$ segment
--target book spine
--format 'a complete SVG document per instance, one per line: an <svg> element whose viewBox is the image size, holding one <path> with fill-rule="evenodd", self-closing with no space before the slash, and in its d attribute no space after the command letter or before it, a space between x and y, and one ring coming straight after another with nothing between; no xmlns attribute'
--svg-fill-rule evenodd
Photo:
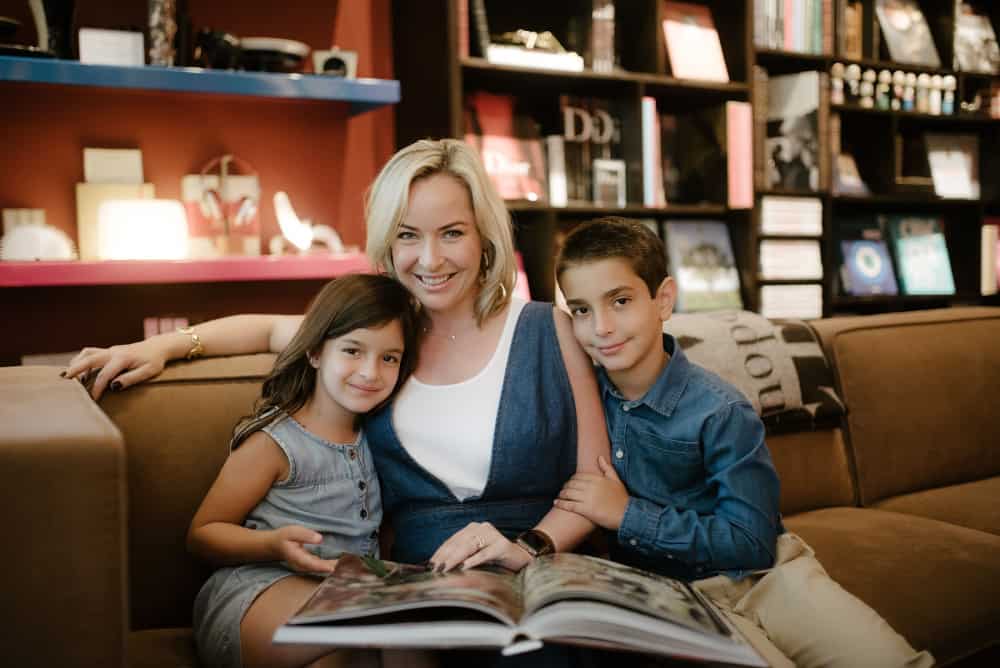
<svg viewBox="0 0 1000 668"><path fill-rule="evenodd" d="M829 56L833 54L833 29L834 25L833 10L833 0L822 0L821 31L821 54Z"/></svg>
<svg viewBox="0 0 1000 668"><path fill-rule="evenodd" d="M549 201L552 206L559 207L565 207L568 203L566 164L564 145L564 139L562 135L550 135L545 137L549 193Z"/></svg>
<svg viewBox="0 0 1000 668"><path fill-rule="evenodd" d="M657 115L656 102L655 98L644 96L641 101L642 151L642 161L643 205L649 207L657 206L656 195L656 170L655 166L657 161L655 147L659 142L659 137L655 130L655 119Z"/></svg>
<svg viewBox="0 0 1000 668"><path fill-rule="evenodd" d="M997 253L1000 236L997 225L987 223L982 226L981 233L981 294L985 296L998 293L998 258Z"/></svg>
<svg viewBox="0 0 1000 668"><path fill-rule="evenodd" d="M731 209L749 209L753 207L753 123L751 106L748 102L728 101L725 108L726 116L727 176L728 205Z"/></svg>
<svg viewBox="0 0 1000 668"><path fill-rule="evenodd" d="M457 0L457 30L458 52L460 58L468 58L470 54L469 39L469 0Z"/></svg>
<svg viewBox="0 0 1000 668"><path fill-rule="evenodd" d="M488 54L490 42L490 37L486 9L485 4L485 0L467 0L471 3L470 8L473 20L476 30L477 43L480 51L479 56L486 58Z"/></svg>
<svg viewBox="0 0 1000 668"><path fill-rule="evenodd" d="M768 187L766 176L767 172L767 158L765 150L767 117L768 113L768 75L766 70L759 66L754 66L753 71L754 82L753 127L754 149L754 184L757 189L764 189Z"/></svg>
<svg viewBox="0 0 1000 668"><path fill-rule="evenodd" d="M829 123L829 78L827 73L823 72L818 75L819 83L819 103L817 112L819 163L819 186L821 190L828 190L830 186L831 161Z"/></svg>

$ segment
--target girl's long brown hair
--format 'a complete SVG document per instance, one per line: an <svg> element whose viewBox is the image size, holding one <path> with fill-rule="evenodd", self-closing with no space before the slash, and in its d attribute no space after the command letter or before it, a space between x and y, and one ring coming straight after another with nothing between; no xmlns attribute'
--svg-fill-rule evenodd
<svg viewBox="0 0 1000 668"><path fill-rule="evenodd" d="M315 388L317 371L309 362L309 354L318 351L326 340L339 337L361 328L377 328L395 320L400 322L404 339L404 347L399 374L393 393L400 387L415 367L418 329L415 303L409 292L395 280L383 275L353 274L338 278L328 283L313 300L300 327L286 348L279 354L271 371L264 381L261 394L251 414L245 417L236 425L230 447L234 449L253 433L268 425L281 412L291 414L300 409L310 398Z"/></svg>

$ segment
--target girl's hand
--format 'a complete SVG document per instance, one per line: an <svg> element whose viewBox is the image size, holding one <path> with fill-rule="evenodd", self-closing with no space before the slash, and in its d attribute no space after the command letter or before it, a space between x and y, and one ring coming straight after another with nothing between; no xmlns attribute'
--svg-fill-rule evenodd
<svg viewBox="0 0 1000 668"><path fill-rule="evenodd" d="M163 369L168 359L168 351L153 338L140 342L103 348L85 348L72 359L64 373L67 378L78 378L87 386L93 378L90 390L91 395L96 401L110 384L113 390L120 390L158 375Z"/></svg>
<svg viewBox="0 0 1000 668"><path fill-rule="evenodd" d="M477 523L473 522L454 534L442 544L430 559L435 570L449 571L457 567L470 568L486 563L493 563L518 572L532 560L530 555L505 537L490 523Z"/></svg>
<svg viewBox="0 0 1000 668"><path fill-rule="evenodd" d="M276 559L284 562L295 571L305 573L327 573L332 572L338 560L324 560L307 551L303 546L309 544L321 544L322 536L317 532L299 525L288 525L272 531L272 546Z"/></svg>

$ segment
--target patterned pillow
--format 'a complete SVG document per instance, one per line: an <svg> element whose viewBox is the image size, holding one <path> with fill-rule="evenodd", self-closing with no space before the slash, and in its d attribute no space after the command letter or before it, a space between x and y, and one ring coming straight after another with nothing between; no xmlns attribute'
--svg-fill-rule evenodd
<svg viewBox="0 0 1000 668"><path fill-rule="evenodd" d="M690 360L718 374L745 394L761 417L769 433L809 430L836 426L846 411L835 390L832 371L812 330L805 322L796 320L777 320L773 322L756 313L745 311L720 311L701 314L677 314L664 323L664 331L673 335Z"/></svg>

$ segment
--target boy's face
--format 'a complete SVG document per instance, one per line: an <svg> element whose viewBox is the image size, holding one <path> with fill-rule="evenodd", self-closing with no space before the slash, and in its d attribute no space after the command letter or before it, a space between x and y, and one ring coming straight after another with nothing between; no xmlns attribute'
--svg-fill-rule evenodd
<svg viewBox="0 0 1000 668"><path fill-rule="evenodd" d="M664 357L662 342L662 322L670 317L676 298L676 284L669 276L661 283L655 295L651 296L648 287L624 259L611 258L572 265L560 275L560 285L571 313L575 337L594 361L605 368L610 378L620 389L647 381L651 384L659 373Z"/></svg>

